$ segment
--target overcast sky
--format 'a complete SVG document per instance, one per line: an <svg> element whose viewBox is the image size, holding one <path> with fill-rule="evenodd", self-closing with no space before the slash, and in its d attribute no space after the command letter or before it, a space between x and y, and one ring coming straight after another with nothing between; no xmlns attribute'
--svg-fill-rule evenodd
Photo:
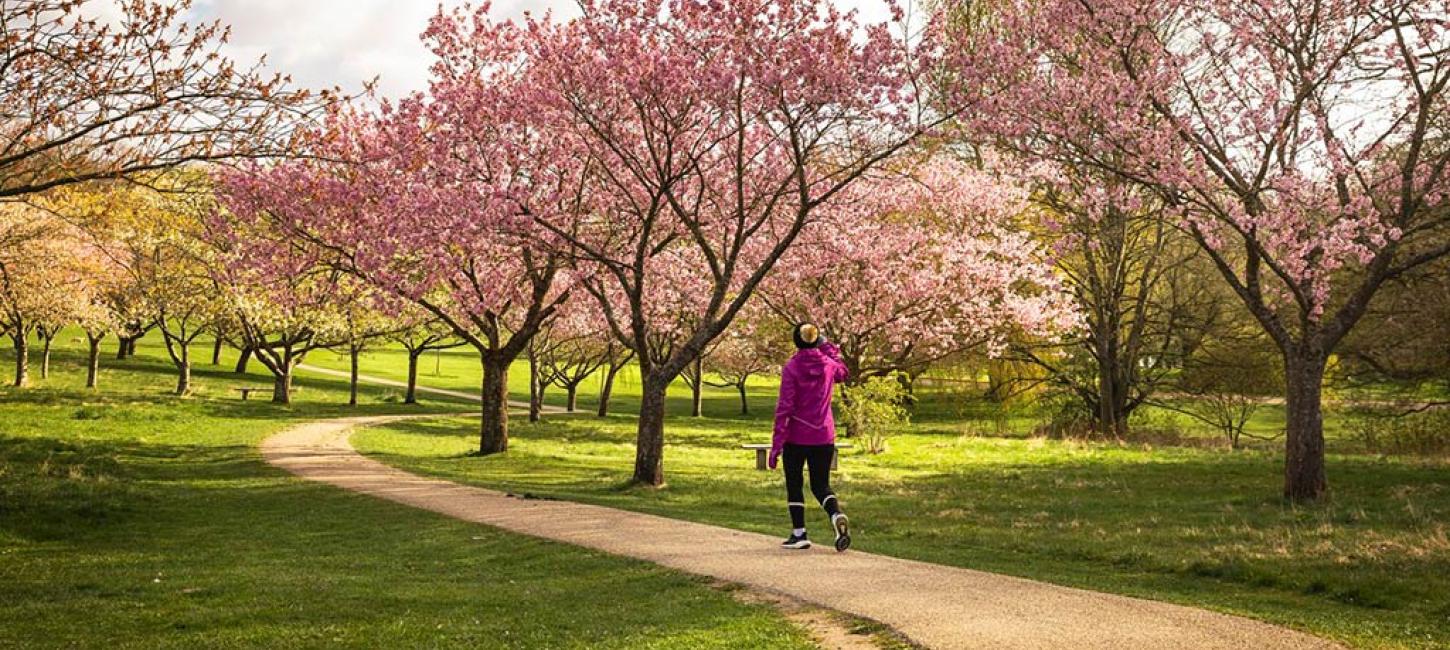
<svg viewBox="0 0 1450 650"><path fill-rule="evenodd" d="M438 0L196 0L192 20L220 20L233 26L230 54L240 63L252 61L264 54L273 68L290 73L299 84L311 87L331 87L337 85L356 91L363 81L378 77L381 93L395 97L425 87L429 55L418 38L438 6ZM551 9L557 17L578 14L574 0L494 0L492 11L497 16L517 17L527 11L538 14ZM859 7L864 17L873 23L886 19L882 0L833 0L843 7ZM461 0L441 0L449 8L461 4Z"/></svg>

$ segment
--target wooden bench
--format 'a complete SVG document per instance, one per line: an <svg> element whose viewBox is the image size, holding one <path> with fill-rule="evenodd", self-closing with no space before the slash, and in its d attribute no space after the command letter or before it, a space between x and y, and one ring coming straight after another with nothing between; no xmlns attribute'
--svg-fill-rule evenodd
<svg viewBox="0 0 1450 650"><path fill-rule="evenodd" d="M254 392L270 392L274 390L274 386L251 386L249 387L234 387L232 390L240 393L242 401L247 401L250 394ZM291 386L290 391L294 394L302 391L301 386Z"/></svg>
<svg viewBox="0 0 1450 650"><path fill-rule="evenodd" d="M273 387L268 387L252 386L250 387L234 387L232 390L240 393L242 401L247 401L251 392L269 391L273 390Z"/></svg>
<svg viewBox="0 0 1450 650"><path fill-rule="evenodd" d="M771 448L771 444L742 444L740 448L754 450L756 453L756 470L768 470L768 455ZM833 455L832 464L832 470L839 469L839 449L851 449L853 445L846 443L837 443L837 453Z"/></svg>

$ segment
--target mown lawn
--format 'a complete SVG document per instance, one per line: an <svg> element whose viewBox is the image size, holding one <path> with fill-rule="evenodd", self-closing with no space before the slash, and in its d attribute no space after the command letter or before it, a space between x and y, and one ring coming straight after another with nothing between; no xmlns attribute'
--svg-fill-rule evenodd
<svg viewBox="0 0 1450 650"><path fill-rule="evenodd" d="M1014 434L1004 437L960 433L991 430L990 424L929 413L920 423L890 440L890 451L877 457L856 452L843 458L837 486L856 526L859 550L1013 574L1064 584L1196 605L1280 623L1364 647L1450 647L1450 468L1442 461L1400 460L1337 454L1328 461L1333 495L1323 506L1295 507L1279 500L1281 460L1274 447L1246 451L1051 441ZM768 440L769 417L731 418L727 394L715 394L703 419L688 418L682 400L673 401L665 463L668 486L657 490L626 485L633 456L634 420L625 414L601 420L589 415L551 416L537 426L516 421L508 454L485 458L467 457L474 444L471 422L460 419L417 421L364 430L353 438L359 448L393 465L474 484L596 503L773 534L787 532L779 475L753 470L753 455L737 445ZM810 524L824 535L824 517L815 514Z"/></svg>
<svg viewBox="0 0 1450 650"><path fill-rule="evenodd" d="M809 646L807 635L770 608L737 602L731 595L683 575L641 563L492 530L292 478L262 462L255 446L263 437L297 421L334 416L428 411L386 402L397 391L364 389L362 407L347 408L345 384L303 377L297 403L289 407L235 399L231 386L266 383L261 374L243 380L201 363L196 371L197 395L181 399L166 394L175 381L155 342L143 342L141 357L119 363L107 357L100 392L81 389L83 359L68 340L54 362L52 377L27 389L0 389L0 647L502 647L731 648ZM457 403L436 405L440 412L459 411Z"/></svg>

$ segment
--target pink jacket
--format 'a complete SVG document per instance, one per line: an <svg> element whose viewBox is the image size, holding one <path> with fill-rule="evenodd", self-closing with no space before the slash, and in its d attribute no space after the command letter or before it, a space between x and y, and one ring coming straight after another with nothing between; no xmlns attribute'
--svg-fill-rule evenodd
<svg viewBox="0 0 1450 650"><path fill-rule="evenodd" d="M784 365L776 411L771 455L778 455L786 443L802 445L822 445L835 443L835 426L831 405L834 384L845 381L848 375L847 367L840 361L839 349L828 341L817 348L800 350Z"/></svg>

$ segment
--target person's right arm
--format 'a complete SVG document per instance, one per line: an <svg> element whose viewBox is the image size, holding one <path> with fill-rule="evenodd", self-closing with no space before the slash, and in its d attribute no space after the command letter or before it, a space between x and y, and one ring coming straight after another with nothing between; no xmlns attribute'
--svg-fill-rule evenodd
<svg viewBox="0 0 1450 650"><path fill-rule="evenodd" d="M833 383L842 383L849 377L849 370L842 360L839 347L833 343L826 341L821 346L822 351L831 362L832 370L832 379Z"/></svg>

